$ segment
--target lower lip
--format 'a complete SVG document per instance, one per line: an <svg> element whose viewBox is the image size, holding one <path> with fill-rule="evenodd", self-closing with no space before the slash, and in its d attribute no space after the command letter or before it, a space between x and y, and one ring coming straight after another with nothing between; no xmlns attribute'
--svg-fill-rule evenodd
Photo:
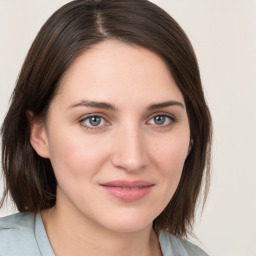
<svg viewBox="0 0 256 256"><path fill-rule="evenodd" d="M147 195L148 195L153 186L152 184L152 186L148 186L142 187L138 189L127 189L119 187L103 186L102 187L106 190L112 195L117 198L123 200L121 201L131 202L139 200L143 198Z"/></svg>

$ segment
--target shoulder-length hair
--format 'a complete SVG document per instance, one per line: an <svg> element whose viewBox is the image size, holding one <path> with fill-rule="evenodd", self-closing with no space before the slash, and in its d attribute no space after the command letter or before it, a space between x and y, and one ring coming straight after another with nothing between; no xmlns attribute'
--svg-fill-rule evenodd
<svg viewBox="0 0 256 256"><path fill-rule="evenodd" d="M162 213L155 219L153 225L155 230L165 229L177 236L186 236L193 223L197 203L201 189L207 194L209 182L209 171L211 136L211 117L203 93L197 61L192 47L186 35L176 21L163 10L154 4L146 0L76 0L65 5L54 13L41 28L29 51L22 68L13 93L10 106L1 128L2 138L2 165L5 181L5 189L1 204L9 193L14 201L19 211L31 211L36 213L42 209L54 206L56 201L56 179L49 159L42 158L35 152L30 143L30 127L27 116L27 110L32 111L37 118L45 118L50 104L57 91L59 83L65 72L76 58L93 45L109 39L116 40L129 44L144 47L159 55L166 63L176 83L184 98L189 121L191 137L191 150L185 161L181 179L173 197Z"/></svg>

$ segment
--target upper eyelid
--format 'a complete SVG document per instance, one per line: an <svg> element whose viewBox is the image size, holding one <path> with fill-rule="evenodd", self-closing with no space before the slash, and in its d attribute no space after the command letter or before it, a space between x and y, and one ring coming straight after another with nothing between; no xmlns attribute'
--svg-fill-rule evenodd
<svg viewBox="0 0 256 256"><path fill-rule="evenodd" d="M176 115L166 112L162 111L158 112L156 112L151 114L148 116L148 120L152 119L152 118L157 116L162 115L169 117L172 119L177 119L176 116Z"/></svg>
<svg viewBox="0 0 256 256"><path fill-rule="evenodd" d="M86 114L80 117L79 120L81 121L86 119L87 118L95 116L100 117L107 121L107 118L105 114L96 112L97 113Z"/></svg>
<svg viewBox="0 0 256 256"><path fill-rule="evenodd" d="M161 111L159 112L152 113L148 115L147 115L146 119L152 118L152 117L160 115L164 115L169 116L175 118L175 115L167 112ZM107 119L106 114L100 112L97 112L93 113L83 115L81 118L78 119L84 119L91 116L98 116L103 118L105 119L106 117Z"/></svg>

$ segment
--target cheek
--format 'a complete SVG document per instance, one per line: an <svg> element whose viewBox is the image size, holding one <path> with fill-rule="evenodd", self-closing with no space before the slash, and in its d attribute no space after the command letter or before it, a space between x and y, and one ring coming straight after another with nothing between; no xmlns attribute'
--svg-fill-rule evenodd
<svg viewBox="0 0 256 256"><path fill-rule="evenodd" d="M157 144L156 145L155 149L153 154L155 155L155 161L162 167L163 171L167 171L169 173L168 169L169 170L175 170L180 171L183 167L186 158L188 153L189 142L189 138L183 138L185 139L178 140L168 139Z"/></svg>
<svg viewBox="0 0 256 256"><path fill-rule="evenodd" d="M175 137L166 139L156 143L154 149L151 154L153 161L161 175L162 181L166 186L165 189L175 190L179 182L182 172L185 161L188 153L189 141L189 134L187 137L185 133L185 136L181 137Z"/></svg>
<svg viewBox="0 0 256 256"><path fill-rule="evenodd" d="M54 137L50 146L50 156L54 171L61 174L66 173L67 175L71 175L79 177L85 174L89 175L99 170L99 166L106 160L107 156L107 150L103 143L99 144L99 142L94 138L79 136L70 135L66 132L64 137L60 132L58 135Z"/></svg>

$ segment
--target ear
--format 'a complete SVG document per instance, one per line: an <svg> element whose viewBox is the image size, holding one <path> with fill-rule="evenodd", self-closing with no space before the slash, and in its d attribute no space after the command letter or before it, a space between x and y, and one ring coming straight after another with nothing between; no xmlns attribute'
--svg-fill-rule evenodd
<svg viewBox="0 0 256 256"><path fill-rule="evenodd" d="M189 155L194 143L193 144L193 139L190 139L190 141L188 150L187 157Z"/></svg>
<svg viewBox="0 0 256 256"><path fill-rule="evenodd" d="M44 158L49 158L49 149L47 131L46 132L45 122L42 120L38 120L40 119L36 118L32 111L27 111L27 117L29 122L30 128L30 142L32 146L39 156L40 156Z"/></svg>

